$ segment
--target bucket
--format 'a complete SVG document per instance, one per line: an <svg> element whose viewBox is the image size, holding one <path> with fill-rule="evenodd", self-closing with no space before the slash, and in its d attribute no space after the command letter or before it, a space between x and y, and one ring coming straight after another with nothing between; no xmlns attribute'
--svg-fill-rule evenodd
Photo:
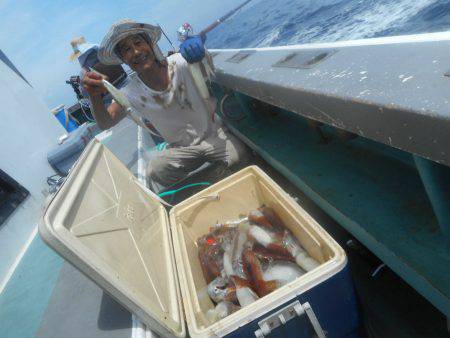
<svg viewBox="0 0 450 338"><path fill-rule="evenodd" d="M53 115L55 116L60 123L65 129L69 133L78 128L77 124L73 118L67 111L63 105L60 106L52 110Z"/></svg>

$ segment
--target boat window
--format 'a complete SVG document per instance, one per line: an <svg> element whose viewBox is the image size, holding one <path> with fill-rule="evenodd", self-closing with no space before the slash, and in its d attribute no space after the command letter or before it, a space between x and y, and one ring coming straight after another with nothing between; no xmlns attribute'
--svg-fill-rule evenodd
<svg viewBox="0 0 450 338"><path fill-rule="evenodd" d="M29 194L29 192L12 178L0 169L0 227L5 221L13 212L25 199Z"/></svg>
<svg viewBox="0 0 450 338"><path fill-rule="evenodd" d="M247 58L252 54L256 52L255 50L248 50L244 51L240 51L225 61L233 63L239 63L243 61L243 60Z"/></svg>
<svg viewBox="0 0 450 338"><path fill-rule="evenodd" d="M291 68L308 69L318 64L337 52L337 50L329 49L320 49L316 50L307 50L294 52L289 54L283 58L273 65L273 67L282 67Z"/></svg>

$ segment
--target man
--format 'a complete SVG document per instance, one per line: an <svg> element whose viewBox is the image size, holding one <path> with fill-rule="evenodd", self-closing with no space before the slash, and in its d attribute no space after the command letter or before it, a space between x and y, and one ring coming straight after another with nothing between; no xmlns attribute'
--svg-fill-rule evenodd
<svg viewBox="0 0 450 338"><path fill-rule="evenodd" d="M114 24L103 40L98 55L102 63L112 65L127 64L134 72L129 77L129 81L122 89L136 112L142 117L151 121L161 135L169 144L165 150L153 154L148 169L148 175L154 180L166 186L173 184L184 178L191 172L206 162L220 163L226 168L236 164L243 155L244 147L240 142L226 131L211 115L212 102L206 103L199 92L191 74L186 60L178 52L165 59L157 44L162 32L159 27L127 20ZM114 125L127 115L118 103L113 102L106 110L101 101L101 96L106 90L102 83L102 78L98 73L86 72L83 82L91 98L94 117L101 128L106 129ZM188 61L197 62L204 54L202 40L196 37L192 41L186 40L180 48Z"/></svg>

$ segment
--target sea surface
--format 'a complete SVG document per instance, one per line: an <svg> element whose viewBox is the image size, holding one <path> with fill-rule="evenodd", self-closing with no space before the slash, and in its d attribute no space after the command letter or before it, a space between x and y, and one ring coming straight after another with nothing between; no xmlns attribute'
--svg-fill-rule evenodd
<svg viewBox="0 0 450 338"><path fill-rule="evenodd" d="M224 23L208 34L207 48L229 48L262 47L298 44L314 42L330 42L334 41L431 32L450 30L450 1L422 0L327 0L254 0Z"/></svg>

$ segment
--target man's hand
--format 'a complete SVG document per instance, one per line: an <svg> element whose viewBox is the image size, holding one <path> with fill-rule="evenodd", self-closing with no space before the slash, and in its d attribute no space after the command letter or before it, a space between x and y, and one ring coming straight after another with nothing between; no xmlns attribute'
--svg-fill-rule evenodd
<svg viewBox="0 0 450 338"><path fill-rule="evenodd" d="M91 104L91 111L100 129L104 130L113 126L126 116L121 106L114 101L106 108L101 95L108 92L102 81L104 79L108 80L108 77L95 71L86 72L83 78L82 83L89 95Z"/></svg>
<svg viewBox="0 0 450 338"><path fill-rule="evenodd" d="M180 51L182 55L188 63L195 63L200 61L204 58L205 54L205 50L204 43L206 40L206 35L201 36L197 35L195 36L187 37L185 41L180 45Z"/></svg>
<svg viewBox="0 0 450 338"><path fill-rule="evenodd" d="M101 95L106 93L108 91L107 90L102 81L104 79L108 80L107 76L101 74L97 72L91 71L87 72L86 72L83 78L82 82L84 87L88 93L91 98L101 96Z"/></svg>

